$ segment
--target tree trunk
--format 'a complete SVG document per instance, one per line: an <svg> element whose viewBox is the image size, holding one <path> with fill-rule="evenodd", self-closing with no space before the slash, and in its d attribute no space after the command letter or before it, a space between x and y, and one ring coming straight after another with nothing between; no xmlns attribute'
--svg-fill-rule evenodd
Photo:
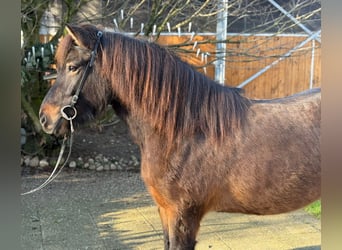
<svg viewBox="0 0 342 250"><path fill-rule="evenodd" d="M21 103L22 107L27 115L28 115L32 122L34 126L36 132L38 133L42 133L42 129L40 124L39 119L37 115L28 101L26 100L24 95L21 95Z"/></svg>

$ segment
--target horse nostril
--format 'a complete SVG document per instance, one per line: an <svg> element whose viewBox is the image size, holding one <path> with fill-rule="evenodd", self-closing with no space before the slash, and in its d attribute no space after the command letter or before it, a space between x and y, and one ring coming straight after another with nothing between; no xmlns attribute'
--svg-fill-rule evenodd
<svg viewBox="0 0 342 250"><path fill-rule="evenodd" d="M47 121L47 118L45 114L40 114L40 121L41 125L45 125Z"/></svg>

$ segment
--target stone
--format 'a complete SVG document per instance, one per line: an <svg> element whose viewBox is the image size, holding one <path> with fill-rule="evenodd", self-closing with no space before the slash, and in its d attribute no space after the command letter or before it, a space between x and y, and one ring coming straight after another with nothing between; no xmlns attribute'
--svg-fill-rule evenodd
<svg viewBox="0 0 342 250"><path fill-rule="evenodd" d="M103 157L103 155L102 154L98 154L95 158L95 160L100 161L102 161Z"/></svg>
<svg viewBox="0 0 342 250"><path fill-rule="evenodd" d="M71 168L76 168L77 165L75 161L70 161L69 166Z"/></svg>
<svg viewBox="0 0 342 250"><path fill-rule="evenodd" d="M101 165L97 167L96 170L97 171L103 171L104 169L105 168Z"/></svg>
<svg viewBox="0 0 342 250"><path fill-rule="evenodd" d="M30 156L24 156L24 161L23 159L25 166L29 166L29 165L31 158Z"/></svg>
<svg viewBox="0 0 342 250"><path fill-rule="evenodd" d="M44 168L49 166L49 162L45 159L43 159L39 161L39 167Z"/></svg>
<svg viewBox="0 0 342 250"><path fill-rule="evenodd" d="M39 160L38 156L33 157L30 161L29 164L30 167L38 167L39 165Z"/></svg>

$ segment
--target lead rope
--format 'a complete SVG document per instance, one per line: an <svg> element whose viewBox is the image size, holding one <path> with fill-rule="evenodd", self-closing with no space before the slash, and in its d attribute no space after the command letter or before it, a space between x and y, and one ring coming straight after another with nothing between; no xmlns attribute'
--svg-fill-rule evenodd
<svg viewBox="0 0 342 250"><path fill-rule="evenodd" d="M66 144L68 138L66 135L64 136L60 152L57 161L53 170L49 177L39 186L38 187L26 192L22 193L21 194L21 195L25 195L33 193L40 190L46 186L50 183L57 177L64 167L68 161L71 154L73 139L73 134L74 130L72 121L76 116L76 109L73 107L71 107L75 113L71 116L69 116L65 113L65 109L70 107L69 105L64 107L61 109L62 117L69 121L70 123L70 129L71 133L70 134L69 147L69 151L66 159L56 174L55 173L57 170L65 150Z"/></svg>

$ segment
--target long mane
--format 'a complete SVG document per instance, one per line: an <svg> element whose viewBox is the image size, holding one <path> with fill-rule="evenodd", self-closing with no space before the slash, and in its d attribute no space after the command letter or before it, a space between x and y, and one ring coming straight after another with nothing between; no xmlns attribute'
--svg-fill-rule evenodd
<svg viewBox="0 0 342 250"><path fill-rule="evenodd" d="M183 61L175 54L169 50L154 43L129 37L118 33L104 32L102 39L98 56L95 62L98 66L97 72L101 74L101 78L108 80L112 85L112 95L133 115L148 121L153 128L172 143L187 136L199 135L216 140L223 139L235 129L240 127L246 119L246 113L250 105L250 100L241 95L240 89L223 86L210 79L197 71L187 63ZM105 92L109 91L110 87L97 80L93 73L91 78L98 83L86 85L84 91L93 92L88 94L91 98L94 107L102 110L106 103ZM57 63L62 64L73 45L71 37L67 35L61 42L56 53Z"/></svg>
<svg viewBox="0 0 342 250"><path fill-rule="evenodd" d="M249 100L240 95L240 89L221 86L195 70L188 64L179 59L175 54L157 44L128 37L121 34L105 32L102 44L102 74L112 80L112 87L118 98L132 113L143 115L157 131L173 138L199 133L211 138L223 138L235 128L239 127L244 122L247 110L250 104Z"/></svg>

